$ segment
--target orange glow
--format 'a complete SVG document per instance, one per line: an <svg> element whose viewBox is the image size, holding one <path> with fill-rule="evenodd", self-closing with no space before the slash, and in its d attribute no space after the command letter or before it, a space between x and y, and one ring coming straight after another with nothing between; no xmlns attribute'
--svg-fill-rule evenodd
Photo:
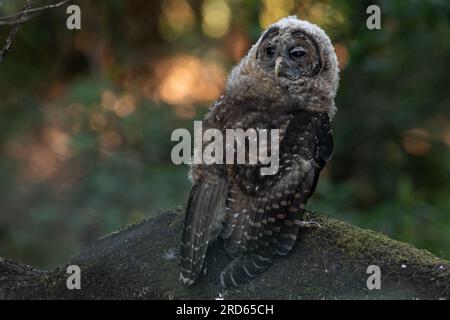
<svg viewBox="0 0 450 320"><path fill-rule="evenodd" d="M347 66L349 58L349 55L348 50L345 45L344 45L340 43L336 43L334 46L339 65L339 69L342 70Z"/></svg>
<svg viewBox="0 0 450 320"><path fill-rule="evenodd" d="M161 58L155 61L149 62L148 69L140 73L131 72L124 75L122 81L125 90L144 97L154 103L165 103L171 105L178 116L189 118L194 115L194 106L209 104L220 96L225 86L226 73L223 67L218 63L212 62L217 60L217 56L205 54L205 57L201 58L193 55L183 54L181 55ZM134 95L129 96L125 95L122 97L111 90L107 90L102 93L101 104L103 109L115 112L118 116L125 116L134 111L138 104ZM236 52L244 49L240 48Z"/></svg>
<svg viewBox="0 0 450 320"><path fill-rule="evenodd" d="M136 100L134 96L129 94L126 94L117 101L114 107L114 110L116 114L120 117L126 117L134 112L136 108Z"/></svg>
<svg viewBox="0 0 450 320"><path fill-rule="evenodd" d="M188 56L183 56L172 58L159 62L156 68L155 80L158 81L156 89L157 93L156 97L161 100L169 104L181 106L191 105L197 103L202 103L209 102L215 99L219 96L223 89L225 81L225 74L223 69L217 64L205 62L193 56Z"/></svg>
<svg viewBox="0 0 450 320"><path fill-rule="evenodd" d="M58 128L50 127L43 130L38 137L30 137L21 141L13 139L6 144L5 149L5 154L10 158L20 163L19 178L22 182L38 182L50 178L56 174L60 168L68 159L72 157L73 153L70 146L71 138L68 134Z"/></svg>
<svg viewBox="0 0 450 320"><path fill-rule="evenodd" d="M101 103L102 107L106 110L114 111L115 106L118 100L118 98L115 93L110 90L107 90L103 92L101 99Z"/></svg>
<svg viewBox="0 0 450 320"><path fill-rule="evenodd" d="M28 154L29 158L25 161L25 165L21 171L22 173L22 178L25 178L34 182L44 180L54 175L57 171L57 160L55 156L49 149L44 147L45 146L37 145L31 147Z"/></svg>
<svg viewBox="0 0 450 320"><path fill-rule="evenodd" d="M240 31L235 31L230 34L227 39L226 43L226 47L230 54L233 60L236 62L240 61L249 49L251 45L249 37L244 32L239 30Z"/></svg>
<svg viewBox="0 0 450 320"><path fill-rule="evenodd" d="M136 97L130 94L126 94L119 98L115 93L110 90L105 90L102 95L101 102L102 108L109 111L113 111L117 116L121 117L125 117L131 114L135 111L136 107Z"/></svg>
<svg viewBox="0 0 450 320"><path fill-rule="evenodd" d="M72 155L72 151L70 147L70 140L71 140L70 136L61 130L56 128L51 128L44 129L43 140L44 138L44 144L48 145L53 152L59 157L64 160L70 158Z"/></svg>
<svg viewBox="0 0 450 320"><path fill-rule="evenodd" d="M431 146L429 142L430 135L426 129L420 128L416 128L409 130L404 134L403 139L403 146L407 152L413 155L418 156L422 156L429 152Z"/></svg>

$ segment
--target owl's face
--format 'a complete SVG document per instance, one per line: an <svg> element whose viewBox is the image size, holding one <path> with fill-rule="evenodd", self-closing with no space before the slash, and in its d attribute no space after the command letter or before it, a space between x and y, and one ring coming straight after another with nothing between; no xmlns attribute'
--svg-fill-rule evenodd
<svg viewBox="0 0 450 320"><path fill-rule="evenodd" d="M258 66L262 68L265 72L288 80L294 82L301 78L312 77L316 75L320 70L322 65L319 47L315 40L301 30L284 30L274 26L267 31L262 39L256 53L256 58Z"/></svg>
<svg viewBox="0 0 450 320"><path fill-rule="evenodd" d="M339 78L339 72L337 60L333 45L325 32L318 26L292 16L281 19L269 27L241 61L232 71L228 79L226 90L236 99L242 100L249 99L253 101L278 102L285 100L296 100L299 108L315 111L327 112L331 119L336 111L334 100L338 86Z"/></svg>

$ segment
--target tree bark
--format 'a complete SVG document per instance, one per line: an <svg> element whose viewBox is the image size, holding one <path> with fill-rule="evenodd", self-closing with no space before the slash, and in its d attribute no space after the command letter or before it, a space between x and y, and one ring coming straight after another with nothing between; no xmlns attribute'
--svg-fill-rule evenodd
<svg viewBox="0 0 450 320"><path fill-rule="evenodd" d="M99 239L66 265L50 272L40 271L28 266L0 258L0 299L213 299L220 296L226 299L387 299L391 298L408 299L450 299L450 262L434 256L426 251L417 249L410 245L393 240L379 233L359 228L316 213L308 213L305 219L317 221L322 227L303 230L296 247L287 257L280 257L269 269L246 286L235 289L222 289L218 281L219 273L229 260L219 241L207 251L208 273L191 287L183 287L178 280L178 247L183 219L182 209L168 210L155 218L144 221ZM77 264L81 269L81 290L69 290L65 284L69 276L66 272L67 265ZM369 264L379 266L381 273L381 289L368 290L367 284Z"/></svg>

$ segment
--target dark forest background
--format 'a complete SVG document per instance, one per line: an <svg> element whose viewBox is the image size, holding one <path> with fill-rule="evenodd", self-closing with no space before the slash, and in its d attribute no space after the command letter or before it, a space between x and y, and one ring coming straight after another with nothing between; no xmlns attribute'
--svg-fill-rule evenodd
<svg viewBox="0 0 450 320"><path fill-rule="evenodd" d="M0 255L48 269L61 264L95 239L128 224L157 215L160 210L185 203L190 188L186 166L175 166L170 161L171 133L176 128L192 128L192 120L201 118L213 100L221 94L229 70L245 53L264 27L285 15L293 14L322 26L332 38L340 62L341 80L337 99L338 113L334 120L335 154L322 176L309 208L358 225L383 232L396 239L412 243L450 260L450 4L447 0L397 1L192 0L169 0L95 1L82 0L71 2L80 6L82 13L82 30L70 32L66 27L66 6L47 10L23 24L6 59L0 65ZM382 14L382 30L366 29L366 7L371 4L379 4ZM0 15L4 16L21 10L24 1L2 0L0 4ZM0 47L12 27L0 25ZM49 1L35 1L35 5L46 5Z"/></svg>

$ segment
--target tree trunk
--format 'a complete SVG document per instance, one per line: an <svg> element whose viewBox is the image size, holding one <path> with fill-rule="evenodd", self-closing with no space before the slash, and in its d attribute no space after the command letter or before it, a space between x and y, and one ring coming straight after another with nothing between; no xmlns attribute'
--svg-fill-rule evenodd
<svg viewBox="0 0 450 320"><path fill-rule="evenodd" d="M320 214L307 214L305 218L320 223L321 227L303 230L296 247L287 257L281 257L264 273L242 288L225 290L219 286L218 275L229 259L219 241L208 250L208 273L191 287L183 287L178 280L177 256L183 218L181 210L170 210L157 217L131 226L97 240L69 263L81 267L81 290L69 290L65 284L69 276L66 265L51 272L43 272L27 266L0 258L0 299L212 299L222 296L226 299L377 299L383 298L419 299L450 299L450 263L423 250L419 250L410 245L396 241L376 232L361 229ZM368 290L367 284L369 264L379 266L381 273L381 289Z"/></svg>

